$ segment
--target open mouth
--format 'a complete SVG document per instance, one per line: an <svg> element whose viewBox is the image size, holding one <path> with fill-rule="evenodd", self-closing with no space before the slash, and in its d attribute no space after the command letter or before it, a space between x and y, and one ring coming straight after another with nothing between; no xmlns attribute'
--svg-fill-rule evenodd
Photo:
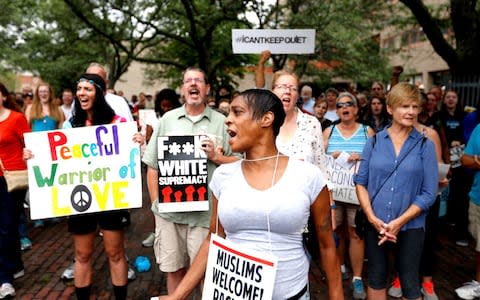
<svg viewBox="0 0 480 300"><path fill-rule="evenodd" d="M197 95L197 97L200 93L200 92L197 88L193 88L189 90L189 95Z"/></svg>
<svg viewBox="0 0 480 300"><path fill-rule="evenodd" d="M228 129L227 128L227 133L231 138L235 137L237 133L235 131Z"/></svg>

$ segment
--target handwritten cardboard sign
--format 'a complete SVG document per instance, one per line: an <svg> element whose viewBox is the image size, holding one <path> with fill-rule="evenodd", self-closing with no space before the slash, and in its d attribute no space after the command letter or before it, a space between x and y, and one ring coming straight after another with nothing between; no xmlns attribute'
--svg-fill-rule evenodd
<svg viewBox="0 0 480 300"><path fill-rule="evenodd" d="M142 206L142 190L139 146L131 140L137 129L135 122L122 123L58 130L28 133L24 135L26 147L33 152L34 158L27 160L29 180L31 219L38 219L131 208L137 208Z"/></svg>
<svg viewBox="0 0 480 300"><path fill-rule="evenodd" d="M336 162L336 160L330 155L325 155L325 158L327 170L330 180L335 186L333 193L333 199L336 201L345 202L353 204L359 204L356 194L353 178L356 172L356 165L352 165L351 168L347 169L342 165Z"/></svg>

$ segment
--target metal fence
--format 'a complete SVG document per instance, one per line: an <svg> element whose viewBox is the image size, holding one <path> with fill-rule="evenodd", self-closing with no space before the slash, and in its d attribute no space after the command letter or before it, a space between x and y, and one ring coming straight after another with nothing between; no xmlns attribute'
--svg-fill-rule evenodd
<svg viewBox="0 0 480 300"><path fill-rule="evenodd" d="M458 95L459 99L459 104L465 106L471 106L475 107L479 104L480 100L480 75L471 76L457 77L454 82L450 80L444 84L447 90L451 89L456 91Z"/></svg>

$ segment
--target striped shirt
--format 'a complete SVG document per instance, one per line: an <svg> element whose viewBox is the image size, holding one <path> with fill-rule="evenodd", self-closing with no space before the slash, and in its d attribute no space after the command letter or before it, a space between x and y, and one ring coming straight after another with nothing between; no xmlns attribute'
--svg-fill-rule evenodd
<svg viewBox="0 0 480 300"><path fill-rule="evenodd" d="M348 138L343 137L337 126L333 125L331 134L328 140L328 146L326 150L326 154L331 154L336 151L342 151L346 152L350 154L355 153L361 154L363 152L364 146L368 138L368 127L361 124L352 136Z"/></svg>

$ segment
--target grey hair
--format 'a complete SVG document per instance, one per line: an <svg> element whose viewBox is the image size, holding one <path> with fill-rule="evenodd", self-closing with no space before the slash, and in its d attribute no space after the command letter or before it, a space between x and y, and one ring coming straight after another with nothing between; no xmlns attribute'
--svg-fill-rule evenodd
<svg viewBox="0 0 480 300"><path fill-rule="evenodd" d="M355 96L352 94L348 92L342 92L337 96L336 103L338 103L340 99L346 97L352 100L352 101L356 107L358 106L358 102Z"/></svg>
<svg viewBox="0 0 480 300"><path fill-rule="evenodd" d="M104 70L106 74L106 78L108 78L109 74L109 70L108 67L97 62L92 62L92 64L91 62L87 68L87 70L92 67L96 67L100 68Z"/></svg>

